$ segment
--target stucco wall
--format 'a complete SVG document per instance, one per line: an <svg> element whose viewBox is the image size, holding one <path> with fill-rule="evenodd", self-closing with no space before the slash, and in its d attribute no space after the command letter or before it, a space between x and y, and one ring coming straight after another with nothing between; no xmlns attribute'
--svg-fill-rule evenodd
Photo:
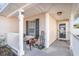
<svg viewBox="0 0 79 59"><path fill-rule="evenodd" d="M50 31L49 29L49 34L50 38L49 36L49 42L48 42L50 46L56 39L58 37L56 36L57 30L56 25L57 27L56 21L53 17L49 15L49 25L48 23L49 27ZM41 14L33 16L29 17L26 17L24 21L24 33L26 33L26 20L30 21L34 20L38 18L40 19L39 22L40 27L39 30L40 28L39 32L41 35L41 31L45 31L45 22L46 18L45 20L45 14Z"/></svg>
<svg viewBox="0 0 79 59"><path fill-rule="evenodd" d="M24 21L24 33L26 33L26 23L27 19L29 21L37 20L35 19L39 18L39 26L40 24L39 29L39 35L42 33L40 32L45 30L45 15L44 14L40 14L38 15L33 16L29 17L26 17Z"/></svg>
<svg viewBox="0 0 79 59"><path fill-rule="evenodd" d="M9 18L8 18L1 16L0 17L0 32L5 33L14 32L18 32L19 28L19 23L18 19L13 17Z"/></svg>

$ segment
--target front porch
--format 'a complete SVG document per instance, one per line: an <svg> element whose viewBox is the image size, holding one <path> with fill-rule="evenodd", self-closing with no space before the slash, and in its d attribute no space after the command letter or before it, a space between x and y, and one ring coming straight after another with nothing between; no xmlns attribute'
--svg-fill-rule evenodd
<svg viewBox="0 0 79 59"><path fill-rule="evenodd" d="M10 4L4 9L5 10L1 12L0 15L5 15L0 17L2 22L1 21L1 25L4 25L2 26L4 27L0 26L1 28L0 32L5 33L7 32L8 33L7 36L7 44L15 51L17 55L21 56L25 55L26 56L66 56L79 55L79 49L78 51L79 45L78 47L79 41L78 39L79 33L79 29L77 24L76 26L77 22L76 24L75 20L79 19L78 16L79 18L79 4L61 4L45 3L47 4L39 3L35 4L25 3L21 4L23 3L19 3L14 4ZM44 48L40 50L41 49L35 48L31 45L35 45L37 43L38 46L37 47L41 45L42 46L44 46ZM28 46L26 43L28 40ZM28 47L32 47L30 52L30 48ZM75 38L76 36L77 38ZM3 24L4 23L6 24ZM5 30L6 29L8 30Z"/></svg>
<svg viewBox="0 0 79 59"><path fill-rule="evenodd" d="M40 50L36 48L32 47L32 49L34 50L30 51L29 47L24 48L25 52L25 55L34 56L40 56L38 55L43 56L47 55L50 56L72 56L74 55L71 47L71 40L74 40L72 39L71 38L72 33L71 35L71 33L72 29L71 29L73 25L71 25L72 21L75 20L77 20L73 18L77 15L75 9L74 11L75 6L73 9L71 8L71 4L66 5L62 4L64 5L60 4L56 4L56 6L54 3L54 6L47 9L47 6L47 5L51 6L51 4L45 4L46 5L42 4L37 4L37 6L34 6L28 9L26 15L28 16L25 16L24 23L24 33L26 37L33 36L34 36L34 39L37 35L39 41L40 39L40 37L42 34L43 31L43 35L44 35L42 40L44 40L43 43L45 44L42 44L46 47L44 48L46 49ZM64 13L62 16L62 12L59 12L60 15L57 15L57 11L62 10ZM36 24L36 20L38 19L39 20L38 24L39 24L37 28ZM39 10L39 7L41 9L38 14L38 11L37 14L35 14L33 13ZM48 12L44 12L44 13L42 12L46 10L43 9L41 8L46 8L47 11L48 9ZM65 6L68 10L67 10L63 7ZM71 13L69 10L73 10L72 11ZM65 34L60 34L63 32ZM68 43L65 41L69 41ZM62 7L59 6L62 5ZM71 14L75 13L74 14L74 15ZM26 45L27 46L25 43L24 46ZM61 27L61 32L60 30ZM30 39L25 39L28 40ZM45 5L46 7L44 7ZM40 12L41 10L41 14ZM58 10L57 9L58 7ZM61 25L63 26L60 26ZM29 52L26 52L27 51Z"/></svg>
<svg viewBox="0 0 79 59"><path fill-rule="evenodd" d="M37 48L32 47L32 50L30 50L28 46L25 44L24 43L24 47L25 55L23 56L73 56L73 54L70 48L69 47L69 42L65 41L60 40L62 41L58 40L57 40L47 49L43 49L41 50ZM28 52L27 53L27 51L28 51Z"/></svg>

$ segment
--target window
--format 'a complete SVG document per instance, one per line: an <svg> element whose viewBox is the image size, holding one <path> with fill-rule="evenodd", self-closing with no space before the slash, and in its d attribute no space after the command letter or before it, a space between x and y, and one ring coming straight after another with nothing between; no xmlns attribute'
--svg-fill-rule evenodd
<svg viewBox="0 0 79 59"><path fill-rule="evenodd" d="M35 36L35 21L28 21L28 35Z"/></svg>
<svg viewBox="0 0 79 59"><path fill-rule="evenodd" d="M37 19L33 21L26 21L26 35L34 36L36 36L34 37L38 39L39 35L39 19Z"/></svg>

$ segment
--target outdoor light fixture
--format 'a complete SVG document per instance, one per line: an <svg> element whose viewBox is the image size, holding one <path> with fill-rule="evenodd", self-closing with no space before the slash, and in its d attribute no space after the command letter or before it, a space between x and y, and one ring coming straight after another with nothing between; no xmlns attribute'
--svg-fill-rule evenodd
<svg viewBox="0 0 79 59"><path fill-rule="evenodd" d="M57 12L57 15L62 15L62 12Z"/></svg>

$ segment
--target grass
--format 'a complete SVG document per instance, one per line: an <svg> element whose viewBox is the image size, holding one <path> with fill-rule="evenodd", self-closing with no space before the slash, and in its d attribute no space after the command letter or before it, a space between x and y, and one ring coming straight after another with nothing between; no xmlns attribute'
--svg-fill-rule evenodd
<svg viewBox="0 0 79 59"><path fill-rule="evenodd" d="M75 24L74 27L75 28L79 28L79 24Z"/></svg>

